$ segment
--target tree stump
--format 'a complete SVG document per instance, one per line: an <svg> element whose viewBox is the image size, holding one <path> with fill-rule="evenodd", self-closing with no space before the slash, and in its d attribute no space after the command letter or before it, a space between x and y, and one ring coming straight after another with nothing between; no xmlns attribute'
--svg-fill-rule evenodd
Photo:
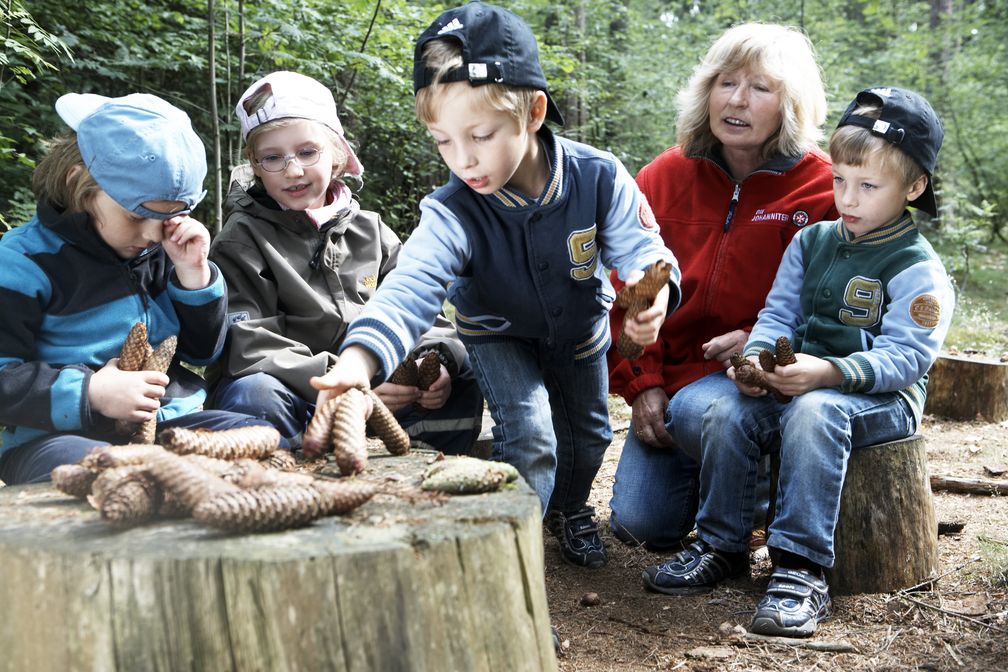
<svg viewBox="0 0 1008 672"><path fill-rule="evenodd" d="M926 444L923 436L915 435L905 439L853 449L850 456L841 496L839 518L834 534L835 564L827 575L831 594L883 593L892 592L923 582L938 569L937 524L927 467ZM774 453L771 462L771 490L767 529L773 521L780 453Z"/></svg>
<svg viewBox="0 0 1008 672"><path fill-rule="evenodd" d="M934 575L938 567L937 525L927 467L926 444L923 436L917 435L905 439L854 449L851 454L841 497L839 520L834 534L835 564L827 577L833 594L886 593L915 585Z"/></svg>
<svg viewBox="0 0 1008 672"><path fill-rule="evenodd" d="M957 419L971 420L979 416L990 422L998 422L1008 419L1008 363L986 358L943 355L938 358L930 370L925 411L936 415Z"/></svg>
<svg viewBox="0 0 1008 672"><path fill-rule="evenodd" d="M0 592L7 617L0 619L0 670L555 670L556 666L545 594L541 519L537 496L521 481L519 487L489 494L447 498L378 496L346 517L327 517L304 529L257 535L227 535L189 519L157 522L126 530L114 529L85 504L44 485L0 488ZM430 455L372 458L364 477L400 487L418 481Z"/></svg>

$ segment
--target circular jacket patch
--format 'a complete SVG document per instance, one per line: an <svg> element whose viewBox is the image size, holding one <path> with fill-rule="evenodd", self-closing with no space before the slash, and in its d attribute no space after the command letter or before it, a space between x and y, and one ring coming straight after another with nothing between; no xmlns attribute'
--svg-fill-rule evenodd
<svg viewBox="0 0 1008 672"><path fill-rule="evenodd" d="M911 318L917 325L927 328L934 328L939 324L941 315L941 308L940 303L935 295L927 294L923 294L914 298L911 303L909 309L909 314Z"/></svg>
<svg viewBox="0 0 1008 672"><path fill-rule="evenodd" d="M639 221L643 228L651 230L652 229L657 229L657 222L652 210L646 198L641 194L640 203L638 210L638 215Z"/></svg>
<svg viewBox="0 0 1008 672"><path fill-rule="evenodd" d="M792 217L792 221L795 226L799 227L803 227L808 224L810 218L807 212L802 210L798 210L793 213Z"/></svg>

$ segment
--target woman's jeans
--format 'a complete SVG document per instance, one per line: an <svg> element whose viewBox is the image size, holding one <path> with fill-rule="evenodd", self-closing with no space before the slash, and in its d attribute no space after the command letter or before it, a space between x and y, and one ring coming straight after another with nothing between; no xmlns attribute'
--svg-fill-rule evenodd
<svg viewBox="0 0 1008 672"><path fill-rule="evenodd" d="M616 536L625 542L644 545L654 551L673 549L693 530L698 505L701 444L701 421L709 405L717 398L739 395L735 385L722 371L704 377L679 390L669 401L665 415L666 429L675 441L677 447L657 447L644 444L637 439L634 425L630 425L617 468L611 501L611 526Z"/></svg>
<svg viewBox="0 0 1008 672"><path fill-rule="evenodd" d="M573 512L583 508L612 437L608 412L608 373L604 357L593 362L563 365L544 362L542 344L535 341L513 339L500 342L467 343L466 347L493 420L493 458L513 465L538 495L545 515L548 511Z"/></svg>
<svg viewBox="0 0 1008 672"><path fill-rule="evenodd" d="M796 397L784 405L770 395L751 397L740 394L726 395L713 401L702 420L703 456L700 480L701 503L697 519L698 536L725 553L746 551L750 533L758 462L763 455L779 450L780 460L775 517L769 529L767 543L770 547L802 556L824 567L832 567L834 560L833 537L839 513L841 491L851 449L895 440L915 434L917 423L906 401L896 393L842 393L835 389L817 389Z"/></svg>

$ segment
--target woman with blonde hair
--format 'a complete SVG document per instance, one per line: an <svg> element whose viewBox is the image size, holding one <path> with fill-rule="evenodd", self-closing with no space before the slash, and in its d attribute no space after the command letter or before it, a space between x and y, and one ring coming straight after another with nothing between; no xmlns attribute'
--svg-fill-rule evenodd
<svg viewBox="0 0 1008 672"><path fill-rule="evenodd" d="M653 210L665 244L674 252L682 268L683 301L678 310L665 321L658 341L635 360L624 360L612 349L609 354L611 389L632 405L632 421L616 473L611 506L611 524L616 536L629 543L641 543L656 551L675 548L693 527L697 508L700 465L700 421L711 399L738 392L725 373L731 353L742 349L769 290L782 254L795 232L808 223L836 217L829 158L818 148L826 115L826 97L814 51L807 37L796 29L773 24L747 23L728 29L714 42L678 97L677 143L643 168L635 178ZM622 323L623 311L614 307L611 317L615 329Z"/></svg>

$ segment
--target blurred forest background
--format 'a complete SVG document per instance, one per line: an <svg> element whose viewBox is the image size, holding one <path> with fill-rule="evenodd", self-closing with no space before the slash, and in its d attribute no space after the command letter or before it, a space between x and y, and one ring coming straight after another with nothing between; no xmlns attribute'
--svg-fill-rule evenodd
<svg viewBox="0 0 1008 672"><path fill-rule="evenodd" d="M1004 158L1008 153L1008 0L499 0L529 22L540 41L541 57L551 89L568 122L562 134L614 152L633 173L675 141L675 96L709 45L725 28L743 21L777 22L799 27L809 35L819 55L830 103L829 130L855 92L869 85L892 84L918 90L930 100L946 124L946 138L936 171L941 217L924 225L960 288L983 302L975 338L998 333L1008 343L1002 315L992 315L990 306L1006 305L1003 271L1008 181ZM333 90L346 131L366 169L363 185L353 185L365 207L382 213L387 223L405 237L416 223L418 200L448 176L427 134L414 117L411 77L413 39L449 4L398 0L88 0L88 6L65 0L0 0L3 37L0 67L0 230L25 222L34 209L29 176L47 138L66 129L52 109L55 99L64 92L91 92L113 96L138 91L155 93L187 111L207 145L209 161L208 196L195 215L215 234L230 169L241 157L241 137L232 109L241 91L259 76L277 69L295 70L319 79Z"/></svg>

